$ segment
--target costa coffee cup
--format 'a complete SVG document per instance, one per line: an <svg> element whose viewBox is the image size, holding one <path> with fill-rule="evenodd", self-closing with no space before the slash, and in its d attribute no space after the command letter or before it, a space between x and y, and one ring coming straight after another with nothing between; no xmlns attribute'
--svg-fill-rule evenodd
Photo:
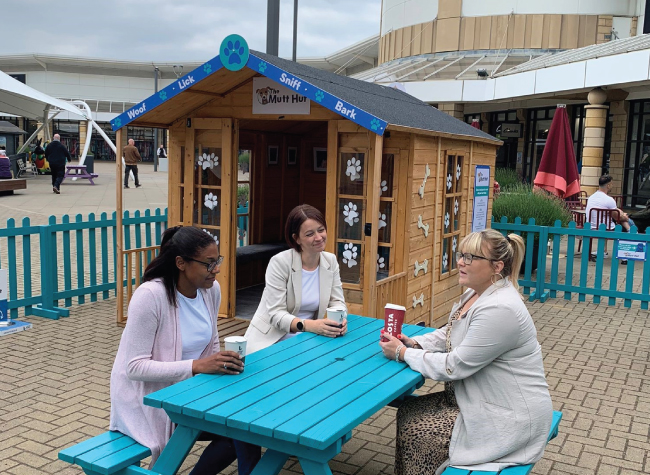
<svg viewBox="0 0 650 475"><path fill-rule="evenodd" d="M247 341L245 337L241 336L229 336L224 339L225 347L225 351L233 351L238 353L242 358L242 363L243 361L245 364L246 348Z"/></svg>
<svg viewBox="0 0 650 475"><path fill-rule="evenodd" d="M336 308L327 308L326 313L328 319L334 321L339 324L342 324L345 318L345 310Z"/></svg>
<svg viewBox="0 0 650 475"><path fill-rule="evenodd" d="M388 303L385 307L384 314L385 325L384 328L384 332L396 337L402 332L402 327L405 315L406 308L402 306ZM382 336L381 341L388 341L388 339Z"/></svg>

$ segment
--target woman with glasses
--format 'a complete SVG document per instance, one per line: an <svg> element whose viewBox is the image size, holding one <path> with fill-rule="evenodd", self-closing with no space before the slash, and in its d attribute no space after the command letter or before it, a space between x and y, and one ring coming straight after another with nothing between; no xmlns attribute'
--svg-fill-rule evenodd
<svg viewBox="0 0 650 475"><path fill-rule="evenodd" d="M117 430L131 437L152 450L151 468L172 435L173 425L164 410L143 405L143 397L199 373L234 375L241 373L244 366L237 352L220 351L217 323L221 294L216 277L223 259L212 236L194 227L177 227L166 229L163 235L159 254L146 268L143 278L143 284L138 287L129 303L127 323L120 342L111 375L111 405L110 430ZM203 452L191 475L217 474L237 459L239 475L248 475L262 456L260 447L223 437L204 433L199 440L212 440Z"/></svg>
<svg viewBox="0 0 650 475"><path fill-rule="evenodd" d="M494 230L488 229L467 235L462 241L456 254L459 283L467 289L452 309L447 325L429 334L412 338L400 335L399 339L386 335L389 341L381 344L385 356L407 364L425 377L444 382L444 391L408 400L398 409L395 475L440 474L448 465L468 470L497 472L508 466L534 463L542 457L552 421L552 406L544 371L542 354L534 323L519 293L517 279L524 254L524 240L513 233L507 237Z"/></svg>
<svg viewBox="0 0 650 475"><path fill-rule="evenodd" d="M276 255L270 261L266 271L265 286L261 301L245 335L247 340L247 353L254 352L296 335L299 332L310 332L330 337L337 337L345 334L347 330L347 321L341 323L324 318L327 308L346 310L338 262L335 255L324 251L327 238L327 225L324 217L319 210L309 205L304 204L296 207L289 213L285 228L285 237L291 248Z"/></svg>

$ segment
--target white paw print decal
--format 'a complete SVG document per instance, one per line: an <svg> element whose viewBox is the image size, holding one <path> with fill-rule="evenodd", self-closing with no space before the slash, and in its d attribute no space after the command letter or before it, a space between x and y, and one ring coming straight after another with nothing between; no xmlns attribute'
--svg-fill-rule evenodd
<svg viewBox="0 0 650 475"><path fill-rule="evenodd" d="M344 209L343 214L345 217L344 221L350 225L348 226L352 226L359 221L359 214L357 210L357 205L351 202L347 203L349 204L344 205Z"/></svg>
<svg viewBox="0 0 650 475"><path fill-rule="evenodd" d="M455 200L454 209L454 214L455 216L458 212L459 208L459 203L457 199Z"/></svg>
<svg viewBox="0 0 650 475"><path fill-rule="evenodd" d="M446 269L448 265L448 256L446 252L443 254L442 261L443 269Z"/></svg>
<svg viewBox="0 0 650 475"><path fill-rule="evenodd" d="M447 175L447 189L451 189L452 183L452 179L453 179L451 174Z"/></svg>
<svg viewBox="0 0 650 475"><path fill-rule="evenodd" d="M217 245L219 245L219 240L218 236L214 235L209 231L205 229L202 230L208 234L208 235L212 237Z"/></svg>
<svg viewBox="0 0 650 475"><path fill-rule="evenodd" d="M388 189L387 185L387 181L386 180L382 180L380 184L380 196L382 196L383 192L387 191Z"/></svg>
<svg viewBox="0 0 650 475"><path fill-rule="evenodd" d="M377 263L376 270L378 273L380 269L384 269L386 265L385 263L385 259L384 257L380 257L378 253L377 258Z"/></svg>
<svg viewBox="0 0 650 475"><path fill-rule="evenodd" d="M348 269L354 267L357 263L356 259L358 254L357 253L357 246L351 243L346 243L344 246L343 259L343 263L348 265Z"/></svg>
<svg viewBox="0 0 650 475"><path fill-rule="evenodd" d="M450 223L450 216L448 212L446 212L444 220L445 228L448 228Z"/></svg>
<svg viewBox="0 0 650 475"><path fill-rule="evenodd" d="M209 154L204 152L199 158L197 165L204 170L218 166L219 161L219 157L213 153Z"/></svg>
<svg viewBox="0 0 650 475"><path fill-rule="evenodd" d="M359 173L361 170L361 162L354 157L347 161L346 176L349 176L351 181L354 181L362 177Z"/></svg>
<svg viewBox="0 0 650 475"><path fill-rule="evenodd" d="M460 164L457 165L456 174L456 180L459 180L461 175L461 168Z"/></svg>
<svg viewBox="0 0 650 475"><path fill-rule="evenodd" d="M387 218L385 214L382 214L380 211L379 215L379 219L378 230L380 230L388 225L386 220Z"/></svg>
<svg viewBox="0 0 650 475"><path fill-rule="evenodd" d="M213 210L217 208L218 204L218 199L217 195L216 195L211 192L205 195L204 203L205 207L210 208L208 209Z"/></svg>
<svg viewBox="0 0 650 475"><path fill-rule="evenodd" d="M455 253L457 244L457 238L455 237L453 237L452 242L452 252Z"/></svg>

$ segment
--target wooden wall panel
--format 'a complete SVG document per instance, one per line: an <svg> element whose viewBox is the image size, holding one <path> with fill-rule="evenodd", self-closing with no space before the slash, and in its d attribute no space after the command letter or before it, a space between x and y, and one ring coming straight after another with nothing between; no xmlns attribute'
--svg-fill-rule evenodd
<svg viewBox="0 0 650 475"><path fill-rule="evenodd" d="M567 15L562 18L560 41L560 49L573 49L578 47L578 34L580 19L580 17L576 15Z"/></svg>
<svg viewBox="0 0 650 475"><path fill-rule="evenodd" d="M421 37L421 45L420 50L421 54L425 54L433 52L433 46L432 48L433 42L434 22L432 21L424 24L423 27L423 31Z"/></svg>
<svg viewBox="0 0 650 475"><path fill-rule="evenodd" d="M411 46L410 55L416 56L421 54L421 39L423 24L412 25L412 41Z"/></svg>
<svg viewBox="0 0 650 475"><path fill-rule="evenodd" d="M399 57L406 57L411 56L411 44L413 37L413 26L409 26L402 29L403 31L402 44L400 50Z"/></svg>
<svg viewBox="0 0 650 475"><path fill-rule="evenodd" d="M436 26L437 28L435 40L435 52L452 51L458 51L460 38L460 18L449 18L442 20L438 20Z"/></svg>
<svg viewBox="0 0 650 475"><path fill-rule="evenodd" d="M542 47L544 17L545 15L529 15L532 17L531 30L530 48L539 49Z"/></svg>
<svg viewBox="0 0 650 475"><path fill-rule="evenodd" d="M479 30L477 32L475 36L475 40L474 44L476 49L490 49L490 38L491 34L492 22L491 17L479 17L477 20ZM478 38L478 42L476 41Z"/></svg>
<svg viewBox="0 0 650 475"><path fill-rule="evenodd" d="M562 15L546 15L547 20L548 19L549 39L547 47L551 49L555 49L560 48L561 34L562 19Z"/></svg>
<svg viewBox="0 0 650 475"><path fill-rule="evenodd" d="M473 49L475 31L476 27L476 17L466 17L461 19L460 36L460 40L459 49L464 51Z"/></svg>
<svg viewBox="0 0 650 475"><path fill-rule="evenodd" d="M598 16L586 16L584 20L585 22L584 38L582 39L583 43L582 46L586 46L591 45L596 43L597 38L598 20ZM582 22L582 16L581 19Z"/></svg>
<svg viewBox="0 0 650 475"><path fill-rule="evenodd" d="M438 18L441 19L460 17L461 15L462 0L438 0Z"/></svg>

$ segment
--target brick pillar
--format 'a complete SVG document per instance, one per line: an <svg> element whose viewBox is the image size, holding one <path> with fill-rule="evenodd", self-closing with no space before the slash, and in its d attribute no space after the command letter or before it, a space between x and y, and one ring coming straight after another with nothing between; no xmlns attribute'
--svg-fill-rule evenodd
<svg viewBox="0 0 650 475"><path fill-rule="evenodd" d="M612 38L613 16L609 15L600 15L598 18L598 22L596 44L601 44L609 42L613 39Z"/></svg>
<svg viewBox="0 0 650 475"><path fill-rule="evenodd" d="M624 101L614 101L610 103L610 111L613 119L612 128L611 148L609 160L609 172L613 179L613 183L612 194L617 195L624 194L622 189L624 178L624 170L625 150L627 138L627 134L628 112L626 107L627 103Z"/></svg>
<svg viewBox="0 0 650 475"><path fill-rule="evenodd" d="M586 116L582 159L581 190L586 191L589 196L596 191L598 187L598 180L602 173L603 158L605 135L605 131L607 120L608 107L603 105L607 97L605 92L601 88L596 88L589 93L588 98L590 105L585 106Z"/></svg>
<svg viewBox="0 0 650 475"><path fill-rule="evenodd" d="M464 104L454 103L440 103L438 107L440 111L445 112L445 113L462 121L464 120Z"/></svg>

